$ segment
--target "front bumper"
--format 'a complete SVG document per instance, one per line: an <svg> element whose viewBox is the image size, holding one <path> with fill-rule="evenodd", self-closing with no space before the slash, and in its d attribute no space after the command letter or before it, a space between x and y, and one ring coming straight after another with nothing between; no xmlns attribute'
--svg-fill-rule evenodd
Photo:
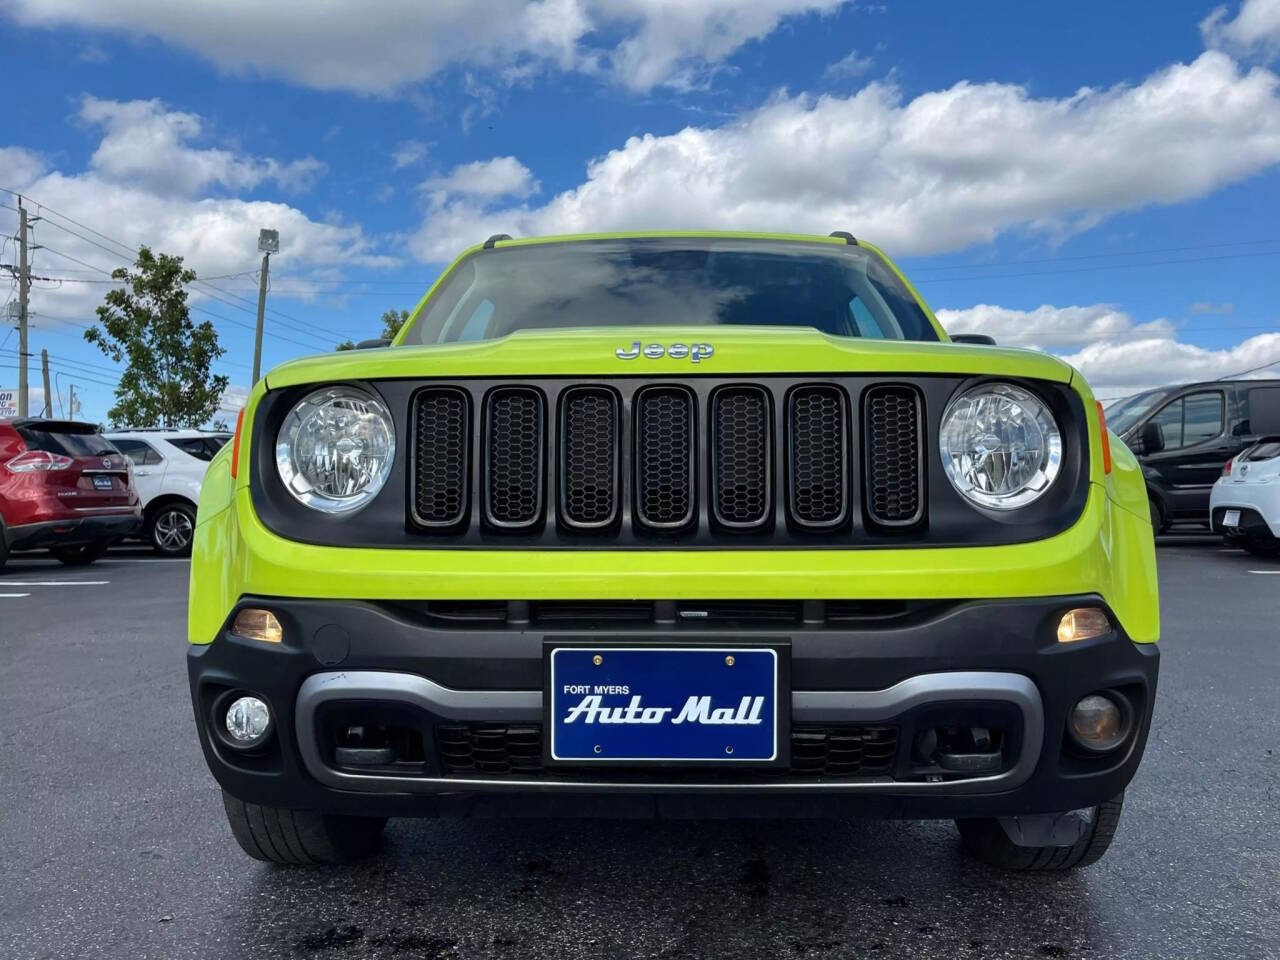
<svg viewBox="0 0 1280 960"><path fill-rule="evenodd" d="M24 524L5 528L3 532L8 548L15 551L82 544L100 540L120 538L135 535L142 528L142 515L140 506L125 509L58 520Z"/></svg>
<svg viewBox="0 0 1280 960"><path fill-rule="evenodd" d="M1142 755L1156 687L1158 654L1154 644L1133 644L1120 627L1106 636L1069 645L1056 643L1055 626L1065 609L1102 602L1095 595L949 602L917 606L895 616L851 622L625 624L617 627L514 624L493 628L441 623L408 607L385 603L244 597L240 605L269 607L284 625L285 642L272 646L234 637L224 628L211 644L192 646L187 662L201 743L214 776L229 793L252 803L336 812L417 816L501 794L512 812L534 812L551 795L559 813L568 797L584 798L598 809L634 811L637 802L663 812L704 798L723 811L730 800L769 802L771 813L802 812L819 804L831 811L889 816L964 817L1054 812L1088 806L1117 795L1132 778ZM532 767L502 774L452 771L440 754L439 730L459 724L515 725L528 732L542 722L543 648L546 641L739 644L756 640L788 645L793 727L871 725L895 731L893 762L872 777L744 769L714 773L661 767L638 772ZM326 710L345 706L388 711L422 734L424 757L412 769L368 772L338 763L324 728ZM979 716L1008 724L1009 755L999 770L969 775L921 776L913 770L912 745L921 726L944 714L951 719ZM1134 707L1133 732L1122 748L1106 757L1083 756L1071 748L1066 732L1067 713L1079 698L1100 689L1122 690ZM250 691L269 703L276 730L261 753L241 755L214 732L216 703L230 691Z"/></svg>

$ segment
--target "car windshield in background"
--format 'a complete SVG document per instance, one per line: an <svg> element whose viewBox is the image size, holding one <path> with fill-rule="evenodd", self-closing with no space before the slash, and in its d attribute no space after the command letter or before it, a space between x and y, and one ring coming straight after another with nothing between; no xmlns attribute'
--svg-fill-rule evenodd
<svg viewBox="0 0 1280 960"><path fill-rule="evenodd" d="M1120 401L1105 412L1108 428L1117 435L1123 435L1140 419L1171 392L1166 389L1157 389L1134 395Z"/></svg>
<svg viewBox="0 0 1280 960"><path fill-rule="evenodd" d="M204 461L210 461L227 441L230 437L222 436L204 436L191 438L170 438L168 442L191 456Z"/></svg>
<svg viewBox="0 0 1280 960"><path fill-rule="evenodd" d="M73 457L114 455L120 452L111 442L92 430L88 432L71 429L43 429L30 425L16 428L28 450L41 451Z"/></svg>
<svg viewBox="0 0 1280 960"><path fill-rule="evenodd" d="M559 242L500 248L470 255L451 272L405 337L405 344L429 344L496 339L521 330L670 325L788 326L813 328L834 336L891 340L938 341L938 333L911 293L877 255L859 247L809 242L704 238L664 238Z"/></svg>

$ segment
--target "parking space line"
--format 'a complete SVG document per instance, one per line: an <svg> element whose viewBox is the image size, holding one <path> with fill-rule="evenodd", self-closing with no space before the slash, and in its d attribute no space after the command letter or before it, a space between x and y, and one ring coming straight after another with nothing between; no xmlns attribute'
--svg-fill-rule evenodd
<svg viewBox="0 0 1280 960"><path fill-rule="evenodd" d="M18 598L27 597L31 595L28 593L0 593L0 598Z"/></svg>
<svg viewBox="0 0 1280 960"><path fill-rule="evenodd" d="M1252 574L1265 575L1280 575L1280 570L1249 570L1248 572Z"/></svg>
<svg viewBox="0 0 1280 960"><path fill-rule="evenodd" d="M46 586L81 585L107 585L112 581L106 580L97 580L93 581L77 580L26 581L16 581L2 580L1 583L6 586Z"/></svg>

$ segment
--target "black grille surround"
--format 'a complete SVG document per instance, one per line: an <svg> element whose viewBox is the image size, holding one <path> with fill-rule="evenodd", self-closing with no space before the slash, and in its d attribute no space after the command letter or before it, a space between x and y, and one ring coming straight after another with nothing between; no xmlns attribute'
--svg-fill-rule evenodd
<svg viewBox="0 0 1280 960"><path fill-rule="evenodd" d="M1078 394L1066 384L1008 378L1043 398L1063 429L1063 469L1047 495L1029 507L1006 514L975 507L960 497L943 474L936 441L943 409L954 394L991 378L822 374L722 377L701 375L681 377L402 379L355 382L382 397L394 419L397 452L387 484L365 508L343 517L322 514L295 501L275 469L275 438L291 407L316 385L267 390L253 417L249 479L254 508L267 529L287 539L310 544L414 549L621 550L670 549L860 549L1003 544L1041 540L1067 529L1079 518L1089 494L1086 413ZM491 398L534 398L542 441L526 448L536 455L511 457L508 443L501 473L520 493L500 510L491 496ZM687 441L668 435L657 475L675 484L644 502L637 445L648 394L667 400L657 410L667 432L681 397L690 413ZM882 391L914 390L919 406L916 453L866 415L882 407ZM918 485L919 518L899 524L885 493L908 491L913 475ZM742 424L754 422L760 405L748 400L753 389L767 404L767 471L756 468L761 442ZM798 464L829 479L811 486L799 513L792 476ZM838 456L831 456L834 405L843 437ZM797 448L797 410L811 435ZM529 507L533 473L541 474L532 518ZM726 425L734 426L734 443L720 444ZM763 520L734 527L735 520L754 521L764 497ZM898 445L866 449L872 437ZM732 491L720 467L732 461ZM506 412L528 411L528 404L508 404ZM829 478L844 486L833 498Z"/></svg>
<svg viewBox="0 0 1280 960"><path fill-rule="evenodd" d="M484 420L484 491L483 512L485 523L497 528L512 530L526 529L541 523L543 514L545 425L544 402L539 391L524 387L499 387L486 396Z"/></svg>
<svg viewBox="0 0 1280 960"><path fill-rule="evenodd" d="M714 522L721 527L740 530L758 528L769 521L772 508L772 428L768 391L756 385L722 387L712 395L710 484L712 492L712 513Z"/></svg>

